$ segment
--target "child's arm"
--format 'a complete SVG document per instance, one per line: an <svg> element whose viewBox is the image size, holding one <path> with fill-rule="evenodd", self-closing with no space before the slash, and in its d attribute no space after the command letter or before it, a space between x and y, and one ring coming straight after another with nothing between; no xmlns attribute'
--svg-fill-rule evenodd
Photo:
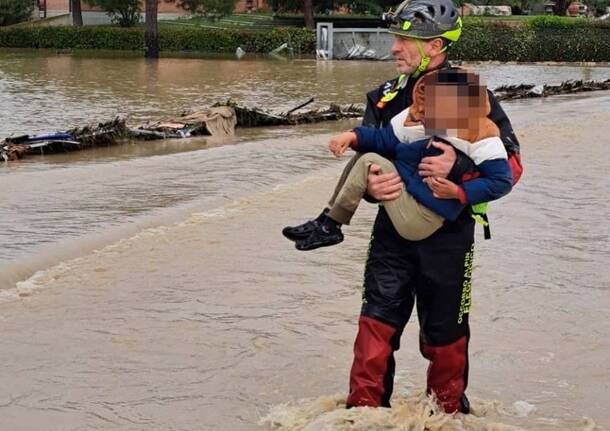
<svg viewBox="0 0 610 431"><path fill-rule="evenodd" d="M440 199L460 199L460 195L464 193L460 186L453 182L447 179L440 177L427 177L423 178L423 182L427 184L433 193L433 197Z"/></svg>
<svg viewBox="0 0 610 431"><path fill-rule="evenodd" d="M416 172L405 182L407 192L413 196L417 201L444 218L451 221L455 220L463 210L465 206L495 200L508 193L512 187L512 175L506 159L495 159L479 164L480 177L463 183L459 186L449 180L430 177L423 178Z"/></svg>
<svg viewBox="0 0 610 431"><path fill-rule="evenodd" d="M480 174L479 178L464 182L458 190L458 198L461 203L473 205L480 203L492 201L500 198L512 191L513 179L509 164L506 159L496 159L483 162L478 165L478 170Z"/></svg>
<svg viewBox="0 0 610 431"><path fill-rule="evenodd" d="M423 180L437 194L443 194L438 198L457 198L462 204L476 204L496 200L510 192L513 182L512 172L507 159L506 151L499 137L489 137L473 143L453 138L448 138L455 147L464 153L474 161L480 176L475 179L466 181L459 187L449 181L428 178Z"/></svg>
<svg viewBox="0 0 610 431"><path fill-rule="evenodd" d="M368 127L364 126L358 127L349 132L345 132L335 137L330 141L329 146L330 151L337 157L343 154L345 150L349 147L361 153L374 152L388 158L396 158L396 146L401 143L408 143L425 137L424 129L422 125L410 126L404 126L409 110L408 108L392 118L390 125L382 128Z"/></svg>
<svg viewBox="0 0 610 431"><path fill-rule="evenodd" d="M353 131L357 137L356 143L352 148L357 151L362 153L371 152L377 153L384 157L395 158L396 154L396 146L401 143L401 142L395 134L392 125L379 129L368 127L356 127Z"/></svg>
<svg viewBox="0 0 610 431"><path fill-rule="evenodd" d="M344 132L332 138L328 145L330 151L337 157L341 156L346 150L349 147L359 152L375 152L386 157L395 157L395 146L400 142L394 134L391 126L379 129L368 127L358 127L352 131Z"/></svg>

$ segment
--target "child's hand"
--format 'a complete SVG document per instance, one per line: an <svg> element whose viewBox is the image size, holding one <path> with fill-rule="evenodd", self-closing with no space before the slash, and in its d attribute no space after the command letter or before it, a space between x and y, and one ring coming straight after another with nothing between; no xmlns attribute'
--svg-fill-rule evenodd
<svg viewBox="0 0 610 431"><path fill-rule="evenodd" d="M351 131L341 133L341 134L331 139L328 145L330 151L337 157L341 156L345 152L348 147L351 147L356 144L357 140L357 135Z"/></svg>
<svg viewBox="0 0 610 431"><path fill-rule="evenodd" d="M422 180L431 188L434 198L445 199L458 199L459 197L458 191L460 186L444 178L438 177L427 177Z"/></svg>

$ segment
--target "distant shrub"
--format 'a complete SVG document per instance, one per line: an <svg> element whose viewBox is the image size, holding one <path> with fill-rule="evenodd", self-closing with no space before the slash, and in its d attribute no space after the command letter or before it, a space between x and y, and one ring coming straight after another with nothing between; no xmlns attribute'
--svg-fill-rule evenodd
<svg viewBox="0 0 610 431"><path fill-rule="evenodd" d="M591 22L585 19L543 16L521 22L479 19L470 19L465 22L462 39L451 48L451 59L487 61L521 61L610 62L610 23L598 21ZM209 53L223 53L234 52L239 45L248 52L268 52L287 42L296 53L313 54L315 50L315 32L303 28L283 27L256 30L236 29L222 29L174 26L170 27L161 27L159 32L161 49L165 51L193 51ZM0 29L0 47L76 49L144 50L144 32L142 28L101 27L13 27Z"/></svg>
<svg viewBox="0 0 610 431"><path fill-rule="evenodd" d="M34 4L32 0L0 0L0 26L5 26L19 23L30 19L34 9Z"/></svg>
<svg viewBox="0 0 610 431"><path fill-rule="evenodd" d="M610 23L569 17L539 16L517 23L509 21L495 20L468 20L464 26L462 38L452 49L451 55L453 59L487 61L511 61L532 62L536 61L593 62L610 62Z"/></svg>

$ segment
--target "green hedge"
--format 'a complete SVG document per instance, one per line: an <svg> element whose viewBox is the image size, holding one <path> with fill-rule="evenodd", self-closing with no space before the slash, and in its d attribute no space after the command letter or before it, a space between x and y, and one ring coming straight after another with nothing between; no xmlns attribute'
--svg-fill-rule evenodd
<svg viewBox="0 0 610 431"><path fill-rule="evenodd" d="M184 28L165 27L159 29L161 49L167 51L197 51L214 53L219 52L234 52L239 45L248 52L268 52L282 44L288 42L297 53L312 53L315 49L315 33L304 29L292 28L277 28L269 30L249 31L228 29ZM94 27L16 27L0 29L0 47L27 48L140 50L144 50L144 30L140 28Z"/></svg>
<svg viewBox="0 0 610 431"><path fill-rule="evenodd" d="M452 48L451 57L455 59L485 61L516 61L529 62L533 61L596 62L610 62L610 22L592 22L584 19L540 16L526 21L517 25L513 22L474 20L468 20L464 27L462 39Z"/></svg>
<svg viewBox="0 0 610 431"><path fill-rule="evenodd" d="M452 49L451 55L452 59L487 61L575 61L610 62L610 22L592 22L584 19L540 16L521 22L498 21L478 19L469 19L465 22L463 37ZM239 45L248 52L268 52L287 41L297 53L312 54L315 48L315 33L306 29L292 28L280 28L257 30L168 27L160 27L160 39L161 49L167 51L193 51L214 53L234 52ZM0 29L0 47L72 49L97 49L144 50L143 28L94 27L75 28L70 27L13 27Z"/></svg>

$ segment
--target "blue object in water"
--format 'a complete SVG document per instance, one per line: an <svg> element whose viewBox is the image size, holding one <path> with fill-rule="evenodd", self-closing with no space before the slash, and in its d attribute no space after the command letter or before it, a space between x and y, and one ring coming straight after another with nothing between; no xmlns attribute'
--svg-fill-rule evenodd
<svg viewBox="0 0 610 431"><path fill-rule="evenodd" d="M27 142L47 141L60 140L74 140L74 136L68 133L64 132L45 134L33 136L28 137Z"/></svg>

